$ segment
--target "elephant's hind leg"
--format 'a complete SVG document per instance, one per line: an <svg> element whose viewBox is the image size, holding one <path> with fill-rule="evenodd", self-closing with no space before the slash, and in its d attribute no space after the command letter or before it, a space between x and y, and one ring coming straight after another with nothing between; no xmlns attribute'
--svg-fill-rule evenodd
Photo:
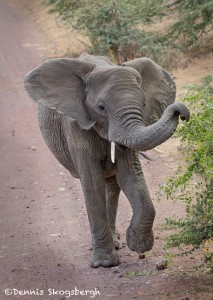
<svg viewBox="0 0 213 300"><path fill-rule="evenodd" d="M116 176L111 177L107 178L106 179L106 202L107 214L108 222L109 222L112 233L115 249L119 249L120 248L120 244L119 239L120 241L120 235L116 228L115 224L116 222L116 218L118 205L118 201L120 192L120 188L117 182Z"/></svg>

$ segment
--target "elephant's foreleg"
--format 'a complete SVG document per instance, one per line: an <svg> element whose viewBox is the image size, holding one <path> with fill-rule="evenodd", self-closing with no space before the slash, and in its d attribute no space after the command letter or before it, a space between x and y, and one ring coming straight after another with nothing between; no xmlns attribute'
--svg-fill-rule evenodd
<svg viewBox="0 0 213 300"><path fill-rule="evenodd" d="M115 250L111 230L107 218L106 207L105 184L105 180L104 176L101 172L97 175L97 170L95 173L91 172L81 175L81 182L85 198L88 215L92 237L92 242L93 252L91 262L91 267L97 267L102 266L107 267L114 266L119 264L119 259L118 255Z"/></svg>
<svg viewBox="0 0 213 300"><path fill-rule="evenodd" d="M119 185L129 200L132 207L133 212L133 216L129 227L127 231L127 243L130 249L139 253L151 250L154 241L152 229L153 224L155 216L155 210L147 187L138 157L137 153L132 150L127 149L125 150L118 150L117 153L118 157L116 167L116 174Z"/></svg>
<svg viewBox="0 0 213 300"><path fill-rule="evenodd" d="M106 202L107 214L108 222L109 222L112 233L114 245L116 249L119 249L120 245L119 243L120 237L120 235L116 228L115 224L116 222L116 218L118 205L118 201L120 192L120 188L117 182L116 176L111 177L107 178L106 179Z"/></svg>

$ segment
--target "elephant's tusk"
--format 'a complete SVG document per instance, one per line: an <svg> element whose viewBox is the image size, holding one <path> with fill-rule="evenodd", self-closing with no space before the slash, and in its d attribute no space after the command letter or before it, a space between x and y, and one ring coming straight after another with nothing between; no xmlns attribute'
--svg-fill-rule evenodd
<svg viewBox="0 0 213 300"><path fill-rule="evenodd" d="M114 165L115 162L115 142L112 141L111 144L111 160Z"/></svg>

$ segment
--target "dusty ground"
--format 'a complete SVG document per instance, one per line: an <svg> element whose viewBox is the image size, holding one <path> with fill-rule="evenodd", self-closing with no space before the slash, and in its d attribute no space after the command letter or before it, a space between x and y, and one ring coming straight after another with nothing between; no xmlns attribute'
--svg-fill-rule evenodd
<svg viewBox="0 0 213 300"><path fill-rule="evenodd" d="M212 299L211 278L201 270L193 271L192 266L200 263L199 256L176 259L168 269L160 271L156 270L156 263L164 257L162 247L165 234L159 229L165 217L175 214L182 215L184 210L179 204L174 204L162 198L160 204L156 200L156 192L166 176L173 174L183 155L177 149L178 141L173 139L159 147L160 152L151 151L147 154L152 157L153 161L142 160L143 168L157 212L155 224L155 245L152 251L147 254L145 260L138 260L138 255L130 251L125 243L125 233L131 217L130 207L125 197L121 195L118 217L118 227L122 236L123 248L119 251L122 264L118 267L107 269L102 268L94 269L89 268L90 248L90 237L88 221L80 184L68 174L64 168L58 164L43 142L37 123L36 106L27 96L23 87L23 75L49 56L63 56L66 51L77 53L75 34L56 26L53 16L48 16L38 1L19 0L0 0L0 95L1 99L0 122L1 135L0 142L1 167L0 214L0 300L17 298L29 300L34 299L66 299L63 291L75 289L84 290L99 288L100 294L97 299L125 299L160 300L173 299L208 300ZM197 81L211 72L212 55L208 57L197 59L187 69L174 71L179 88L187 82ZM6 289L15 289L15 293L21 290L35 290L38 295L44 291L44 295L18 296L4 294ZM49 295L48 288L61 290L61 295ZM71 296L72 299L84 298L90 300L89 296Z"/></svg>

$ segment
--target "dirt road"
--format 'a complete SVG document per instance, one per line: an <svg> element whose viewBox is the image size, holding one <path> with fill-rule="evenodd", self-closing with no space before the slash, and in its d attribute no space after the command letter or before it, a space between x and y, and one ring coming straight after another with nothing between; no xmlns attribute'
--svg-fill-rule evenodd
<svg viewBox="0 0 213 300"><path fill-rule="evenodd" d="M161 271L156 271L156 262L162 258L162 238L163 234L159 229L159 224L176 208L181 212L180 206L164 201L158 203L154 200L157 211L155 230L156 241L155 247L144 260L138 260L138 255L130 251L125 243L125 232L128 226L131 215L130 207L123 194L120 202L118 218L118 227L122 236L123 248L119 250L122 264L118 267L107 269L102 268L94 269L89 268L89 260L91 255L89 226L80 184L68 174L64 168L58 164L43 142L37 123L36 105L29 99L24 90L23 83L24 74L39 64L45 57L42 46L45 42L27 11L14 0L0 0L0 97L1 101L0 118L0 180L1 184L0 197L0 299L39 299L43 300L54 299L91 299L93 294L73 296L65 290L87 290L100 291L96 295L96 299L141 299L145 300L174 299L189 299L210 299L210 285L209 278L205 276L199 279L196 272L186 276L184 270L190 258L182 265L180 260L168 269ZM176 140L160 148L163 153L149 152L154 160L150 162L143 160L142 162L152 197L156 199L155 192L165 176L171 173L181 156L176 149ZM32 291L33 295L22 295Z"/></svg>

